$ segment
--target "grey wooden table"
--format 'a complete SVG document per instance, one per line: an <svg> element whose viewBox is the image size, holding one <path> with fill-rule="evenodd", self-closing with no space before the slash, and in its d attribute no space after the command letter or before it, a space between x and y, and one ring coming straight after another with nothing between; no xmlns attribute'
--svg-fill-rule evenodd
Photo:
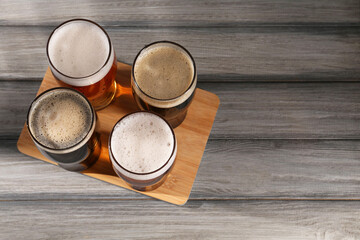
<svg viewBox="0 0 360 240"><path fill-rule="evenodd" d="M244 0L240 1L103 1L92 0L66 1L24 1L0 0L0 239L130 239L135 238L156 239L360 239L360 0L296 1L285 0L267 1ZM45 47L48 36L54 27L65 20L77 17L89 18L103 25L111 37L119 60L130 64L141 47L153 41L166 39L178 42L188 48L195 58L198 68L198 87L216 93L220 98L221 104L187 205L179 207L71 172L26 156L17 151L16 144L30 101L34 98L47 66Z"/></svg>

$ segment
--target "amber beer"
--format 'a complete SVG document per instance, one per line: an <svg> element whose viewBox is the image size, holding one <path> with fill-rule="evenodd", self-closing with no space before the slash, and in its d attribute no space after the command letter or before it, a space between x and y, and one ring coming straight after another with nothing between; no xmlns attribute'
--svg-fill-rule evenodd
<svg viewBox="0 0 360 240"><path fill-rule="evenodd" d="M96 111L109 105L115 96L116 90L116 79L117 65L115 53L109 37L103 28L94 22L86 19L74 19L65 22L58 26L51 34L48 40L47 47L47 54L50 67L54 77L64 83L63 85L73 88L83 93L89 99Z"/></svg>
<svg viewBox="0 0 360 240"><path fill-rule="evenodd" d="M192 56L186 49L177 43L166 41L155 42L145 47L139 52L134 61L132 69L132 89L134 98L141 110L148 110L157 113L164 117L174 128L180 125L186 117L187 110L194 96L197 80L196 67Z"/></svg>
<svg viewBox="0 0 360 240"><path fill-rule="evenodd" d="M117 175L124 179L129 185L135 189L142 191L152 190L158 187L164 182L170 171L174 163L177 152L177 145L174 132L170 125L160 116L146 111L132 113L125 116L117 122L112 131L109 138L109 153L113 168Z"/></svg>
<svg viewBox="0 0 360 240"><path fill-rule="evenodd" d="M71 171L81 171L86 169L92 165L98 159L101 149L99 139L95 132L96 118L95 111L86 97L76 90L69 88L53 88L42 93L33 101L29 109L27 119L27 125L30 135L40 152L47 158L57 163L62 167Z"/></svg>

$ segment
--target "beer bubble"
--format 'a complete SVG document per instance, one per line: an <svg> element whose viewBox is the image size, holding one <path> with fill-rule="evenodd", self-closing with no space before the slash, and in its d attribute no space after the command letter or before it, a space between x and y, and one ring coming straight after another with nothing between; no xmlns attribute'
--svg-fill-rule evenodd
<svg viewBox="0 0 360 240"><path fill-rule="evenodd" d="M144 173L151 172L159 168L166 163L171 155L174 144L173 134L166 122L156 115L146 112L139 112L127 116L120 121L114 128L111 138L110 144L112 153L117 162L124 168L132 172ZM132 150L124 153L126 147Z"/></svg>
<svg viewBox="0 0 360 240"><path fill-rule="evenodd" d="M114 54L111 54L111 46L105 32L100 28L98 26L87 21L79 20L75 20L60 26L52 35L48 43L48 52L49 58L56 71L71 78L65 76L63 80L69 84L77 86L87 86L94 83L94 79L100 80L104 77L111 67L114 58ZM98 76L75 81L73 78L81 78L93 75L94 74Z"/></svg>
<svg viewBox="0 0 360 240"><path fill-rule="evenodd" d="M189 98L189 94L183 95L192 84L195 73L191 57L186 52L179 49L179 47L166 43L156 43L141 51L136 60L134 67L134 79L141 91L137 92L140 96L144 95L143 92L155 99L147 99L148 103L156 107L163 108L167 108L179 105ZM166 101L158 101L157 99L168 100L177 98L176 100ZM191 89L194 91L195 87Z"/></svg>
<svg viewBox="0 0 360 240"><path fill-rule="evenodd" d="M60 90L56 92L49 92L40 97L34 104L29 113L29 127L32 133L36 136L38 136L37 140L42 144L48 147L59 149L66 148L72 146L85 137L91 126L91 109L87 101L83 97L72 91L68 90ZM56 97L57 101L53 101Z"/></svg>

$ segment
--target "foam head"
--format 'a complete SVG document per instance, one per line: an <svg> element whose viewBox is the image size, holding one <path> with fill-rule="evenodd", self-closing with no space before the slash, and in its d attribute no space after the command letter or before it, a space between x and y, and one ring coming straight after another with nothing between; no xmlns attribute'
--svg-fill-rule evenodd
<svg viewBox="0 0 360 240"><path fill-rule="evenodd" d="M195 64L187 51L178 45L168 42L159 42L151 45L142 50L138 55L135 61L133 69L133 77L141 91L135 89L138 95L146 102L157 107L161 107L166 108L181 104L183 102L191 95L195 88L196 82ZM176 98L176 100L170 100Z"/></svg>
<svg viewBox="0 0 360 240"><path fill-rule="evenodd" d="M74 90L64 88L46 92L37 98L31 106L28 115L28 123L29 129L32 135L38 142L47 147L53 149L65 149L73 146L85 139L93 127L93 119L91 106L84 97Z"/></svg>
<svg viewBox="0 0 360 240"><path fill-rule="evenodd" d="M148 112L137 112L127 116L117 123L114 128L111 136L110 147L114 160L120 165L127 170L136 173L149 173L157 170L167 163L171 166L175 158L176 152L173 151L176 147L176 142L175 137L171 128L163 119L156 115ZM142 176L135 176L126 172L125 173L126 176L137 179ZM167 170L165 168L161 170Z"/></svg>
<svg viewBox="0 0 360 240"><path fill-rule="evenodd" d="M91 21L83 20L72 20L61 25L54 30L48 41L47 53L52 71L57 78L71 85L80 86L84 86L92 84L100 80L104 77L110 68L114 58L112 47L109 38L103 29ZM89 76L93 76L91 78L87 79ZM106 67L106 71L102 69ZM85 80L80 78L87 78Z"/></svg>

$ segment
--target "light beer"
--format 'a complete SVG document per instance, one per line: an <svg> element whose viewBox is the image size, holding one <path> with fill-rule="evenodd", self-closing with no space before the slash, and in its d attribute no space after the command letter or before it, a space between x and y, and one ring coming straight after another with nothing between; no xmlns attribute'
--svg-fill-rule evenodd
<svg viewBox="0 0 360 240"><path fill-rule="evenodd" d="M79 171L84 170L89 167L98 159L100 152L100 143L95 133L96 117L95 113L89 101L78 91L68 88L55 88L44 92L37 97L31 105L28 112L27 125L30 135L40 152L47 158L54 161L64 168L71 171Z"/></svg>
<svg viewBox="0 0 360 240"><path fill-rule="evenodd" d="M174 128L181 124L185 118L189 106L193 98L197 81L197 77L195 63L189 52L179 44L167 41L162 41L150 44L141 50L136 57L132 69L132 88L134 97L140 109L155 112L159 114L169 121Z"/></svg>
<svg viewBox="0 0 360 240"><path fill-rule="evenodd" d="M117 122L110 135L109 142L109 155L115 172L126 181L129 185L138 190L145 191L154 189L160 186L164 181L174 163L177 151L177 145L175 135L170 125L161 117L155 114L148 112L136 112L125 116Z"/></svg>
<svg viewBox="0 0 360 240"><path fill-rule="evenodd" d="M112 102L116 92L116 81L117 63L115 53L109 37L105 30L97 24L89 20L83 19L74 19L63 23L54 30L49 38L47 46L47 55L51 70L55 78L81 92L88 98L96 110L102 109Z"/></svg>

